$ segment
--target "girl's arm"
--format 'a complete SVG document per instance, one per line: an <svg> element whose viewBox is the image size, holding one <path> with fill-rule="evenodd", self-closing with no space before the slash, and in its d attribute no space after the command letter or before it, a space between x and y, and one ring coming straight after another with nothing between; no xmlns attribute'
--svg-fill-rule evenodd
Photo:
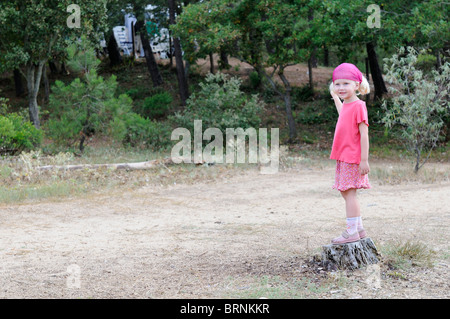
<svg viewBox="0 0 450 319"><path fill-rule="evenodd" d="M369 147L368 126L363 122L362 121L359 125L359 130L361 138L361 160L359 168L361 175L364 175L369 173L370 169L368 161L369 149Z"/></svg>
<svg viewBox="0 0 450 319"><path fill-rule="evenodd" d="M339 98L337 94L331 89L331 84L330 86L330 92L332 96L335 103L338 114L339 114L342 106L342 102Z"/></svg>

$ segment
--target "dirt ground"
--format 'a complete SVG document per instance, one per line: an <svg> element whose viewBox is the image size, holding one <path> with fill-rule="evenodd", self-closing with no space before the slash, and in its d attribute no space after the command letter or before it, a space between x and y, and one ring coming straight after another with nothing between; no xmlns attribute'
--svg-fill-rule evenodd
<svg viewBox="0 0 450 319"><path fill-rule="evenodd" d="M332 164L314 168L302 166L270 175L261 175L256 167L217 181L165 186L148 186L133 190L104 194L91 194L83 198L69 198L0 206L0 298L238 298L242 297L349 298L450 298L448 252L450 212L450 181L432 184L410 183L398 185L380 185L373 180L371 189L358 192L365 225L369 235L379 247L396 240L420 240L436 252L436 259L432 268L418 268L398 277L385 275L385 269L379 270L378 285L371 284L366 270L340 273L328 273L318 269L310 269L307 261L344 228L345 217L344 202L338 192L331 189L335 169Z"/></svg>

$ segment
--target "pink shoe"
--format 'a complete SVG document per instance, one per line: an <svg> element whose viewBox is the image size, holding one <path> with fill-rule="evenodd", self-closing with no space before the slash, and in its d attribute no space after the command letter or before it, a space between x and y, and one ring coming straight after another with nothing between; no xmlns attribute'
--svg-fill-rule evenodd
<svg viewBox="0 0 450 319"><path fill-rule="evenodd" d="M359 231L358 232L360 239L362 239L366 237L367 235L365 230L363 229Z"/></svg>
<svg viewBox="0 0 450 319"><path fill-rule="evenodd" d="M353 242L355 242L361 239L358 232L353 233L355 234L350 234L346 232L348 231L344 231L339 237L335 238L331 241L333 245L334 244L343 244Z"/></svg>

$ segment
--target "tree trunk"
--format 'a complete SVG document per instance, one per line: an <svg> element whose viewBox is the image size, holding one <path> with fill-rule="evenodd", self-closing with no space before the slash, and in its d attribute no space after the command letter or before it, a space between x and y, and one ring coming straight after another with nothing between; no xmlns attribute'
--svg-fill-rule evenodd
<svg viewBox="0 0 450 319"><path fill-rule="evenodd" d="M133 23L132 21L131 26L131 32L132 40L131 38L132 46L132 52L131 56L134 61L136 57L136 45L135 41L136 25L135 27L136 23L137 22Z"/></svg>
<svg viewBox="0 0 450 319"><path fill-rule="evenodd" d="M51 74L58 74L58 69L54 61L50 61L48 62Z"/></svg>
<svg viewBox="0 0 450 319"><path fill-rule="evenodd" d="M37 101L37 97L39 90L40 83L42 75L42 71L43 67L46 62L45 60L42 60L36 65L30 61L26 66L26 75L28 92L28 96L29 112L30 120L37 129L40 129L39 110Z"/></svg>
<svg viewBox="0 0 450 319"><path fill-rule="evenodd" d="M292 113L291 96L291 88L290 84L287 79L284 75L282 70L280 70L279 76L283 83L285 87L285 93L283 97L285 104L285 108L288 121L289 131L289 143L293 143L297 135L295 121Z"/></svg>
<svg viewBox="0 0 450 319"><path fill-rule="evenodd" d="M315 46L313 46L309 61L310 65L311 63L311 68L317 68L317 59L316 52L317 50ZM310 9L308 15L308 21L313 21L314 19L314 10L312 9ZM311 75L312 73L310 69L310 84L311 88L313 87L312 84L312 77Z"/></svg>
<svg viewBox="0 0 450 319"><path fill-rule="evenodd" d="M367 80L369 81L370 78L369 77L370 69L369 64L369 60L367 56L365 59L365 66L366 70L365 71Z"/></svg>
<svg viewBox="0 0 450 319"><path fill-rule="evenodd" d="M186 79L190 77L189 76L190 65L189 61L186 60L184 61L185 65L184 69L185 71L185 77Z"/></svg>
<svg viewBox="0 0 450 319"><path fill-rule="evenodd" d="M47 73L47 68L45 64L44 64L42 72L42 79L44 87L44 96L43 103L45 104L49 102L50 87L48 78Z"/></svg>
<svg viewBox="0 0 450 319"><path fill-rule="evenodd" d="M446 122L446 127L445 142L446 142L450 141L450 117L447 117Z"/></svg>
<svg viewBox="0 0 450 319"><path fill-rule="evenodd" d="M281 97L282 97L285 104L285 109L288 122L289 132L289 138L288 142L292 144L297 136L295 121L293 117L292 111L291 98L291 91L292 89L289 82L283 73L285 67L280 67L280 71L279 69L278 74L284 85L285 89L284 93L277 88L277 85L273 78L267 74L266 70L260 65L254 65L254 68L260 77L260 78L265 77L268 81L275 92Z"/></svg>
<svg viewBox="0 0 450 319"><path fill-rule="evenodd" d="M439 70L441 68L442 62L441 58L440 51L438 48L436 51L436 70Z"/></svg>
<svg viewBox="0 0 450 319"><path fill-rule="evenodd" d="M185 76L184 66L182 57L182 53L181 46L179 38L173 38L173 42L175 53L176 66L179 89L181 102L184 107L189 96L187 79ZM175 24L176 0L168 0L169 11L169 15L170 25Z"/></svg>
<svg viewBox="0 0 450 319"><path fill-rule="evenodd" d="M376 247L371 238L367 237L358 241L350 243L337 245L333 244L323 246L322 257L322 266L328 270L341 269L347 269L351 270L359 268L359 267L378 263L379 254Z"/></svg>
<svg viewBox="0 0 450 319"><path fill-rule="evenodd" d="M163 80L161 75L153 53L145 26L143 22L139 21L136 24L136 29L140 34L145 55L146 62L148 70L150 74L154 87L159 86L163 84Z"/></svg>
<svg viewBox="0 0 450 319"><path fill-rule="evenodd" d="M214 74L214 62L213 53L211 52L209 53L210 65L210 73Z"/></svg>
<svg viewBox="0 0 450 319"><path fill-rule="evenodd" d="M308 71L309 81L309 85L312 91L314 90L313 79L312 67L313 61L312 63L312 58L311 56L308 60Z"/></svg>
<svg viewBox="0 0 450 319"><path fill-rule="evenodd" d="M108 40L107 45L108 54L110 61L110 65L111 67L122 63L122 58L120 54L116 40L114 36L114 33L112 32Z"/></svg>
<svg viewBox="0 0 450 319"><path fill-rule="evenodd" d="M226 52L222 50L220 52L219 69L228 69L232 66L230 64L229 66L228 56Z"/></svg>
<svg viewBox="0 0 450 319"><path fill-rule="evenodd" d="M172 37L170 29L169 31L169 51L170 65L171 69L173 66L173 50Z"/></svg>
<svg viewBox="0 0 450 319"><path fill-rule="evenodd" d="M324 46L324 53L323 62L325 67L328 67L329 65L329 51L327 46Z"/></svg>
<svg viewBox="0 0 450 319"><path fill-rule="evenodd" d="M13 74L15 87L16 97L20 97L23 96L24 92L24 89L22 80L22 76L19 70L19 69L15 68Z"/></svg>
<svg viewBox="0 0 450 319"><path fill-rule="evenodd" d="M372 42L368 42L366 45L369 62L372 79L375 88L375 92L374 99L381 99L384 93L388 92L383 79L381 70L379 66L377 57L375 49L375 44Z"/></svg>

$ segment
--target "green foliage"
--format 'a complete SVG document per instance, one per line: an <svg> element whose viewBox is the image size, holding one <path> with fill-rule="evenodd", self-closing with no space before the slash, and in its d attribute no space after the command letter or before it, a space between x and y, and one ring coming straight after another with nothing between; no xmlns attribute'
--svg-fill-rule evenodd
<svg viewBox="0 0 450 319"><path fill-rule="evenodd" d="M8 99L1 97L0 98L0 115L6 115L7 113L8 106L7 105Z"/></svg>
<svg viewBox="0 0 450 319"><path fill-rule="evenodd" d="M101 61L97 59L97 55L94 49L94 45L86 36L82 35L80 40L70 41L66 41L67 45L66 51L67 53L67 66L73 71L77 73L84 73L93 70L97 69Z"/></svg>
<svg viewBox="0 0 450 319"><path fill-rule="evenodd" d="M31 150L39 146L42 141L42 132L34 127L34 126L21 115L17 113L8 113L8 99L0 97L0 154L9 154L14 155L27 150Z"/></svg>
<svg viewBox="0 0 450 319"><path fill-rule="evenodd" d="M304 124L314 124L335 123L337 119L338 115L333 104L327 99L321 99L316 101L310 102L306 104L302 104L302 108L296 112L296 119L299 123Z"/></svg>
<svg viewBox="0 0 450 319"><path fill-rule="evenodd" d="M11 69L15 67L29 63L37 63L42 60L46 60L64 52L66 47L65 40L72 37L79 37L82 33L98 42L99 34L104 30L106 19L106 13L105 0L86 0L78 3L81 13L80 28L67 28L67 19L71 13L67 11L67 7L75 2L68 0L48 0L44 1L22 0L1 1L0 8L0 32L1 46L4 51L1 58L0 68Z"/></svg>
<svg viewBox="0 0 450 319"><path fill-rule="evenodd" d="M292 90L292 97L298 101L300 102L311 101L312 101L314 96L314 92L312 88L308 85L303 85L305 86L298 87L294 87Z"/></svg>
<svg viewBox="0 0 450 319"><path fill-rule="evenodd" d="M261 78L258 73L259 72L253 71L252 71L249 76L249 79L251 87L254 89L259 87L261 83Z"/></svg>
<svg viewBox="0 0 450 319"><path fill-rule="evenodd" d="M93 48L85 43L86 39L82 39L81 43L74 43L69 46L68 54L71 59L67 64L75 71L81 72L83 78L77 78L67 85L60 81L55 81L49 103L49 119L45 126L48 137L52 139L57 146L69 147L78 142L81 152L88 138L94 135L110 137L126 145L157 148L166 147L170 140L170 135L166 126L149 120L133 112L132 108L133 100L126 94L116 95L118 85L115 74L106 79L96 73L96 69L99 63L95 56ZM162 93L155 96L151 105L156 108L152 112L161 111L171 97L166 93Z"/></svg>
<svg viewBox="0 0 450 319"><path fill-rule="evenodd" d="M155 150L165 149L171 145L170 134L171 136L171 127L165 124L145 118L136 113L130 112L124 119L116 117L111 124L111 132L113 137L117 140L121 141L124 145L132 147L147 148Z"/></svg>
<svg viewBox="0 0 450 319"><path fill-rule="evenodd" d="M132 102L130 98L125 95L121 95L117 100L114 96L117 85L115 76L111 76L108 80L104 80L103 77L97 75L95 70L91 70L85 77L83 82L80 78L77 78L67 85L60 81L56 81L52 88L52 93L50 96L49 105L50 115L46 125L47 136L51 138L56 144L61 145L70 146L79 141L83 141L88 137L96 133L106 133L106 129L113 118L124 114L130 111Z"/></svg>
<svg viewBox="0 0 450 319"><path fill-rule="evenodd" d="M142 115L151 119L163 117L167 112L173 100L172 96L167 92L163 92L155 94L150 97L145 98L143 105Z"/></svg>
<svg viewBox="0 0 450 319"><path fill-rule="evenodd" d="M12 113L5 115L0 115L0 154L9 154L14 155L26 150L31 150L40 145L42 138L42 132L34 127L31 123L18 114L14 113Z"/></svg>
<svg viewBox="0 0 450 319"><path fill-rule="evenodd" d="M417 58L417 67L427 73L430 73L434 68L435 70L436 60L436 56L430 54L424 53L423 54L419 54Z"/></svg>
<svg viewBox="0 0 450 319"><path fill-rule="evenodd" d="M415 173L424 165L432 150L437 144L444 123L443 119L449 115L450 107L448 96L448 92L450 88L450 63L443 64L439 71L434 70L427 76L417 67L418 53L414 48L408 47L406 57L399 57L405 53L404 47L390 59L385 59L387 72L386 79L396 87L391 86L390 90L394 95L389 106L385 100L383 104L386 114L382 120L388 128L398 125L402 128L400 137L405 143L408 149L416 158ZM428 151L427 157L423 160L423 151Z"/></svg>
<svg viewBox="0 0 450 319"><path fill-rule="evenodd" d="M204 83L200 83L200 91L191 95L183 112L177 112L174 116L170 117L177 124L182 127L186 128L193 132L194 120L202 120L202 126L204 129L209 128L219 128L223 133L228 128L239 128L245 129L251 127L258 128L261 122L261 113L264 108L263 102L258 99L257 95L253 95L249 97L240 90L241 80L221 73L215 74L208 74Z"/></svg>
<svg viewBox="0 0 450 319"><path fill-rule="evenodd" d="M238 38L238 31L233 23L234 19L230 19L230 14L234 9L229 5L228 1L218 0L213 0L190 4L183 8L182 14L177 17L177 23L170 27L174 36L179 37L183 44L183 48L186 59L193 64L198 58L206 58L210 52L231 52L232 42Z"/></svg>
<svg viewBox="0 0 450 319"><path fill-rule="evenodd" d="M112 75L107 81L97 74L95 69L99 64L93 48L86 39L82 38L81 43L73 43L69 45L67 51L70 58L68 64L74 71L82 73L82 78L77 78L67 85L60 81L55 81L49 101L49 118L45 128L48 136L58 145L68 147L79 141L79 147L82 152L87 138L95 134L106 134L112 120L122 117L131 110L132 101L127 95L122 95L116 98L115 94L117 87L116 77Z"/></svg>

